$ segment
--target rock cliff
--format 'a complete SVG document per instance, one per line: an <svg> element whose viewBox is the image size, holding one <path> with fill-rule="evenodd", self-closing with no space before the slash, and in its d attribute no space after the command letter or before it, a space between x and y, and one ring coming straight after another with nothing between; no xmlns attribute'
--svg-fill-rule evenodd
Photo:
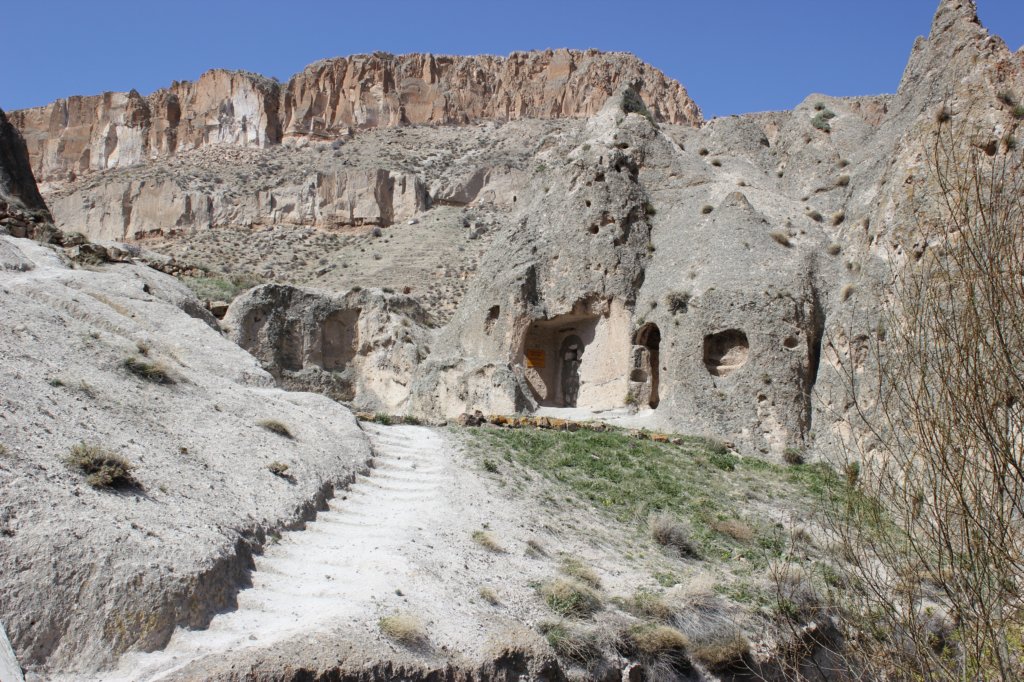
<svg viewBox="0 0 1024 682"><path fill-rule="evenodd" d="M25 143L18 131L8 120L4 112L0 109L0 227L11 233L23 236L37 225L51 222L50 215L34 180Z"/></svg>
<svg viewBox="0 0 1024 682"><path fill-rule="evenodd" d="M654 118L668 123L699 125L701 112L680 84L629 54L560 50L514 53L505 58L488 56L463 57L416 54L398 56L382 53L325 60L311 65L283 85L255 74L213 69L194 82L179 82L145 97L136 92L69 97L42 107L13 112L12 119L27 141L32 167L39 182L63 180L91 171L125 167L142 161L214 144L266 147L288 138L336 138L356 129L423 124L464 124L477 121L584 117L595 113L617 86L636 83Z"/></svg>

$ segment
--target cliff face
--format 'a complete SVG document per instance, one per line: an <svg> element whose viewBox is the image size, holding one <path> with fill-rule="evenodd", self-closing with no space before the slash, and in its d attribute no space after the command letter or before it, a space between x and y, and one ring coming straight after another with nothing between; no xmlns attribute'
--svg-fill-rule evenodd
<svg viewBox="0 0 1024 682"><path fill-rule="evenodd" d="M639 84L639 91L655 120L676 124L699 124L702 113L680 84L627 53L560 51L514 53L506 58L490 56L457 57L416 54L399 56L380 53L327 60L312 64L284 85L254 74L213 69L194 82L182 82L144 97L134 91L63 99L46 106L14 112L11 120L26 138L32 167L39 182L68 179L72 174L123 167L145 160L213 144L265 147L293 137L332 138L347 134L353 128L393 127L410 124L462 124L486 120L577 118L592 115L621 84Z"/></svg>
<svg viewBox="0 0 1024 682"><path fill-rule="evenodd" d="M28 209L44 209L45 204L38 190L31 171L25 144L18 132L9 122L4 112L0 109L0 200L15 202Z"/></svg>
<svg viewBox="0 0 1024 682"><path fill-rule="evenodd" d="M0 109L0 228L19 236L24 236L30 232L34 232L34 226L51 222L51 218L33 177L24 140L8 120L4 112Z"/></svg>

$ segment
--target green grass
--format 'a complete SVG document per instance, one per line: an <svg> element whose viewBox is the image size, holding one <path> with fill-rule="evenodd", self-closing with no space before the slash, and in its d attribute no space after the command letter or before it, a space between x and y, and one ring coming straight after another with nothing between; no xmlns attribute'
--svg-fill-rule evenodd
<svg viewBox="0 0 1024 682"><path fill-rule="evenodd" d="M230 302L240 294L262 282L252 275L238 274L227 276L183 277L181 281L187 286L201 299L205 300Z"/></svg>
<svg viewBox="0 0 1024 682"><path fill-rule="evenodd" d="M467 436L474 439L479 457L499 457L538 473L551 481L565 486L575 497L589 503L621 522L644 526L651 512L664 511L687 521L692 530L692 542L705 560L730 562L739 559L750 562L751 568L760 567L783 551L784 542L770 520L749 517L750 500L757 498L795 510L810 510L823 494L833 495L842 484L834 472L824 463L782 466L758 458L737 456L716 441L687 436L680 445L637 439L622 431L597 432L585 430L565 432L525 428L474 431ZM743 519L753 532L753 539L744 541L712 528L732 519Z"/></svg>

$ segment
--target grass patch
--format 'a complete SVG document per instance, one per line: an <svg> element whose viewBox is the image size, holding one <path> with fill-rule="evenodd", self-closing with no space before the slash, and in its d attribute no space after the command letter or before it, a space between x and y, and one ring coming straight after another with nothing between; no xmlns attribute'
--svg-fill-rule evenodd
<svg viewBox="0 0 1024 682"><path fill-rule="evenodd" d="M502 554L506 551L492 534L483 530L475 530L471 536L473 541L488 551L498 554Z"/></svg>
<svg viewBox="0 0 1024 682"><path fill-rule="evenodd" d="M568 576L576 579L594 588L600 588L601 584L600 578L592 568L577 558L570 557L563 560L561 565L561 569L564 574Z"/></svg>
<svg viewBox="0 0 1024 682"><path fill-rule="evenodd" d="M558 622L543 622L539 624L538 629L558 656L576 662L586 664L600 656L600 648L595 636L590 632L568 623L562 621Z"/></svg>
<svg viewBox="0 0 1024 682"><path fill-rule="evenodd" d="M257 423L260 427L288 439L294 439L294 436L286 425L280 421L272 419L264 419Z"/></svg>
<svg viewBox="0 0 1024 682"><path fill-rule="evenodd" d="M674 614L673 610L666 602L661 594L640 587L629 599L622 600L620 606L629 613L641 619L657 621L669 621Z"/></svg>
<svg viewBox="0 0 1024 682"><path fill-rule="evenodd" d="M425 647L429 642L424 626L418 618L409 614L396 614L379 618L378 625L380 631L388 638L409 647Z"/></svg>
<svg viewBox="0 0 1024 682"><path fill-rule="evenodd" d="M143 380L151 383L163 385L174 385L176 381L162 364L150 362L133 357L128 357L122 361L122 367L130 373Z"/></svg>
<svg viewBox="0 0 1024 682"><path fill-rule="evenodd" d="M86 475L86 482L91 486L97 488L130 488L138 485L132 474L134 467L128 460L113 452L94 444L88 444L83 442L72 447L65 460L68 465Z"/></svg>
<svg viewBox="0 0 1024 682"><path fill-rule="evenodd" d="M199 299L205 300L230 302L243 292L262 283L259 279L251 275L242 274L218 277L216 276L184 277L180 280L193 291Z"/></svg>
<svg viewBox="0 0 1024 682"><path fill-rule="evenodd" d="M764 568L779 546L769 535L769 525L748 521L757 542L745 543L711 529L711 523L744 517L752 497L769 497L787 509L804 511L820 501L820 495L841 495L845 485L827 464L783 465L757 458L736 456L722 443L704 438L682 437L681 445L634 438L624 431L563 431L521 428L460 431L475 446L469 449L479 458L503 459L511 466L529 469L566 490L560 497L570 504L588 503L619 522L645 526L652 515L664 515L664 530L657 531L666 547L681 547L707 561L731 562L743 557L749 569ZM684 532L668 530L676 526Z"/></svg>
<svg viewBox="0 0 1024 682"><path fill-rule="evenodd" d="M602 608L602 601L597 592L581 582L565 578L556 578L544 584L540 588L541 595L550 609L561 616L566 617L583 619L591 616Z"/></svg>

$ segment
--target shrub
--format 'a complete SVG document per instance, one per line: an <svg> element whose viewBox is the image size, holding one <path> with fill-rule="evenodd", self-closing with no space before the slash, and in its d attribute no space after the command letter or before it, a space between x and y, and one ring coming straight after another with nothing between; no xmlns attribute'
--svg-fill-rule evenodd
<svg viewBox="0 0 1024 682"><path fill-rule="evenodd" d="M541 594L549 608L556 613L565 617L580 618L588 618L602 608L601 598L593 589L577 581L565 578L557 578L546 583L541 586Z"/></svg>
<svg viewBox="0 0 1024 682"><path fill-rule="evenodd" d="M804 463L804 457L803 452L801 449L793 447L788 447L784 450L783 459L787 464L794 465L800 465Z"/></svg>
<svg viewBox="0 0 1024 682"><path fill-rule="evenodd" d="M171 376L168 370L160 363L153 363L132 357L128 357L122 361L122 367L132 374L141 379L152 383L164 385L171 385L176 383L175 379Z"/></svg>
<svg viewBox="0 0 1024 682"><path fill-rule="evenodd" d="M833 214L831 219L831 223L833 226L837 226L844 222L846 217L844 211L840 210Z"/></svg>
<svg viewBox="0 0 1024 682"><path fill-rule="evenodd" d="M428 640L425 629L419 619L409 614L396 614L380 618L378 625L381 632L387 637L406 646L413 647L422 647L428 645Z"/></svg>
<svg viewBox="0 0 1024 682"><path fill-rule="evenodd" d="M682 557L697 557L698 553L691 541L689 529L669 513L660 512L651 514L648 518L648 529L653 539L662 546L676 550Z"/></svg>
<svg viewBox="0 0 1024 682"><path fill-rule="evenodd" d="M806 213L807 217L816 222L822 222L823 218L822 214L816 210L810 210Z"/></svg>
<svg viewBox="0 0 1024 682"><path fill-rule="evenodd" d="M837 181L837 187L845 187L849 186L851 179L849 175L844 174L839 177Z"/></svg>
<svg viewBox="0 0 1024 682"><path fill-rule="evenodd" d="M674 314L681 313L686 313L693 294L686 292L671 292L666 296L666 301L669 311Z"/></svg>
<svg viewBox="0 0 1024 682"><path fill-rule="evenodd" d="M569 576L589 585L595 588L600 588L601 583L599 577L593 569L575 557L570 557L563 560L561 567L562 572Z"/></svg>
<svg viewBox="0 0 1024 682"><path fill-rule="evenodd" d="M841 252L841 246L837 243L831 243L827 248L827 253L832 256L838 256Z"/></svg>
<svg viewBox="0 0 1024 682"><path fill-rule="evenodd" d="M273 474L282 478L290 478L289 469L289 465L276 461L269 463L267 469Z"/></svg>
<svg viewBox="0 0 1024 682"><path fill-rule="evenodd" d="M710 214L714 210L713 206L705 204L701 209L701 213L705 215Z"/></svg>
<svg viewBox="0 0 1024 682"><path fill-rule="evenodd" d="M1008 91L1001 91L997 96L1000 101L1008 106L1012 107L1016 105L1016 98L1014 94Z"/></svg>
<svg viewBox="0 0 1024 682"><path fill-rule="evenodd" d="M652 123L656 125L654 120L646 105L638 93L631 88L625 91L622 101L622 109L624 113L637 113L642 115Z"/></svg>
<svg viewBox="0 0 1024 682"><path fill-rule="evenodd" d="M655 207L649 201L645 201L643 205L644 214L650 216L656 215L657 211Z"/></svg>
<svg viewBox="0 0 1024 682"><path fill-rule="evenodd" d="M857 288L852 284L847 284L843 286L840 294L841 296L841 300L845 302L850 299L855 292Z"/></svg>
<svg viewBox="0 0 1024 682"><path fill-rule="evenodd" d="M1013 106L1011 112L1014 118L1019 119L1024 119L1024 105L1018 104Z"/></svg>
<svg viewBox="0 0 1024 682"><path fill-rule="evenodd" d="M391 416L387 414L383 413L375 413L372 419L373 422L383 425L393 425L393 420Z"/></svg>
<svg viewBox="0 0 1024 682"><path fill-rule="evenodd" d="M813 127L826 133L830 133L831 129L830 120L836 117L835 113L827 109L823 109L812 119L811 123Z"/></svg>
<svg viewBox="0 0 1024 682"><path fill-rule="evenodd" d="M483 530L475 530L471 536L473 541L482 547L491 552L500 554L505 553L505 549L498 542L491 533Z"/></svg>
<svg viewBox="0 0 1024 682"><path fill-rule="evenodd" d="M120 488L137 486L137 482L132 475L133 467L126 459L117 454L96 445L82 442L72 447L65 461L71 467L78 470L86 475L86 481L90 486L98 488Z"/></svg>
<svg viewBox="0 0 1024 682"><path fill-rule="evenodd" d="M711 161L711 165L715 167L722 167L722 163L719 159L715 159Z"/></svg>
<svg viewBox="0 0 1024 682"><path fill-rule="evenodd" d="M421 425L423 421L418 418L410 415L406 415L401 418L401 423L408 425Z"/></svg>
<svg viewBox="0 0 1024 682"><path fill-rule="evenodd" d="M271 419L263 419L257 425L271 432L289 439L294 439L293 435L285 424L277 420Z"/></svg>
<svg viewBox="0 0 1024 682"><path fill-rule="evenodd" d="M770 232L771 238L779 244L785 247L791 247L791 243L788 235L785 231L781 230L774 230Z"/></svg>

